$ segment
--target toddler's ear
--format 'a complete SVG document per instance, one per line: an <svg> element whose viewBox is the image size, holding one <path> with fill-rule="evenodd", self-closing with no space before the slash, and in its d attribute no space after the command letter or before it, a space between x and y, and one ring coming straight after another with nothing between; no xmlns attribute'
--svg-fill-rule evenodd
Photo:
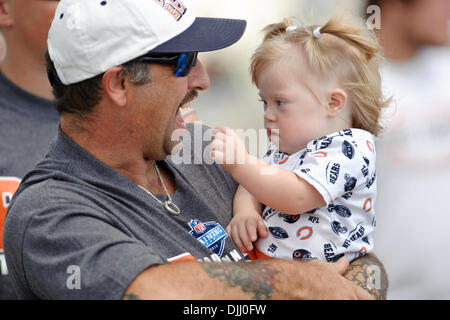
<svg viewBox="0 0 450 320"><path fill-rule="evenodd" d="M328 96L328 113L330 117L333 117L339 114L344 110L347 100L347 95L345 91L341 89L333 89L329 91Z"/></svg>

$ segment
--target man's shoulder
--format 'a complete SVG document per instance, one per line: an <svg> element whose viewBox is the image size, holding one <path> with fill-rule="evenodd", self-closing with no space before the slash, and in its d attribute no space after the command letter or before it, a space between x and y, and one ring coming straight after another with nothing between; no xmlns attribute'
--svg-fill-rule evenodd
<svg viewBox="0 0 450 320"><path fill-rule="evenodd" d="M53 202L57 202L61 195L66 192L61 187L65 182L49 179L44 179L44 180L31 184L24 183L20 185L19 190L14 195L8 208L5 227L10 220L20 219L21 224L30 218L34 213L39 211L42 208L48 206L49 203Z"/></svg>
<svg viewBox="0 0 450 320"><path fill-rule="evenodd" d="M21 242L25 231L28 227L29 223L33 216L43 208L48 200L43 195L47 194L46 190L48 187L48 181L44 181L25 188L19 189L15 194L8 207L8 210L5 218L4 229L4 244L6 249L10 248L9 244L13 246L21 246Z"/></svg>
<svg viewBox="0 0 450 320"><path fill-rule="evenodd" d="M50 178L31 184L26 183L21 186L14 196L8 208L5 220L4 229L5 246L9 245L15 247L20 247L24 236L32 227L37 232L36 226L41 226L46 224L50 221L61 221L75 212L83 212L87 214L95 213L102 214L102 211L91 209L94 207L98 209L92 195L92 190L75 181L60 179Z"/></svg>

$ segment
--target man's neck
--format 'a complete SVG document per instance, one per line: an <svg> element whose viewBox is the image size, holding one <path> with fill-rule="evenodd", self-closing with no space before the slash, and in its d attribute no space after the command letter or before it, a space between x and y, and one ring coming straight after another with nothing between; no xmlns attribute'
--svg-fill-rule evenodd
<svg viewBox="0 0 450 320"><path fill-rule="evenodd" d="M47 76L45 67L44 56L40 58L34 56L25 50L19 48L15 48L13 43L9 43L5 59L4 60L0 67L1 72L12 82L22 89L33 94L50 100L53 99L52 91Z"/></svg>

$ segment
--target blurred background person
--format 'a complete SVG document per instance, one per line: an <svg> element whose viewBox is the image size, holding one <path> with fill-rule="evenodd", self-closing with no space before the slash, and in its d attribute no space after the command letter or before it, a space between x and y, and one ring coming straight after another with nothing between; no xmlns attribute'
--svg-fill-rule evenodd
<svg viewBox="0 0 450 320"><path fill-rule="evenodd" d="M0 299L14 299L16 296L9 280L7 267L4 259L2 235L4 219L8 205L21 180L28 170L46 154L49 144L57 130L58 115L51 101L52 94L46 71L44 56L48 31L57 5L60 1L46 0L0 0L0 30L3 35L0 47L0 195Z"/></svg>
<svg viewBox="0 0 450 320"><path fill-rule="evenodd" d="M385 51L386 60L382 69L383 87L386 96L392 96L394 102L384 115L385 131L377 145L378 198L376 202L377 226L374 236L376 254L385 265L390 281L388 299L450 299L450 234L448 230L450 223L450 209L446 200L450 195L450 61L449 38L450 0L370 0L367 5L378 5L381 13L381 29L377 32Z"/></svg>

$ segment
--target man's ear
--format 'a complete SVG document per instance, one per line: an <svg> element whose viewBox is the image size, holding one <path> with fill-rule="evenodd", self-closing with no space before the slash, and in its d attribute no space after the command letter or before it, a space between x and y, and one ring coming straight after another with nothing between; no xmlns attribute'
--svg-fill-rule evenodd
<svg viewBox="0 0 450 320"><path fill-rule="evenodd" d="M121 107L125 106L127 103L126 84L125 77L122 72L124 67L114 67L106 71L103 76L102 81L103 89L107 97L113 102L117 105Z"/></svg>
<svg viewBox="0 0 450 320"><path fill-rule="evenodd" d="M328 96L328 112L329 116L333 117L341 113L344 109L347 102L347 95L345 91L341 89L333 89L329 91Z"/></svg>
<svg viewBox="0 0 450 320"><path fill-rule="evenodd" d="M3 28L7 28L13 25L13 20L10 14L9 13L8 5L5 0L0 0L0 27Z"/></svg>

